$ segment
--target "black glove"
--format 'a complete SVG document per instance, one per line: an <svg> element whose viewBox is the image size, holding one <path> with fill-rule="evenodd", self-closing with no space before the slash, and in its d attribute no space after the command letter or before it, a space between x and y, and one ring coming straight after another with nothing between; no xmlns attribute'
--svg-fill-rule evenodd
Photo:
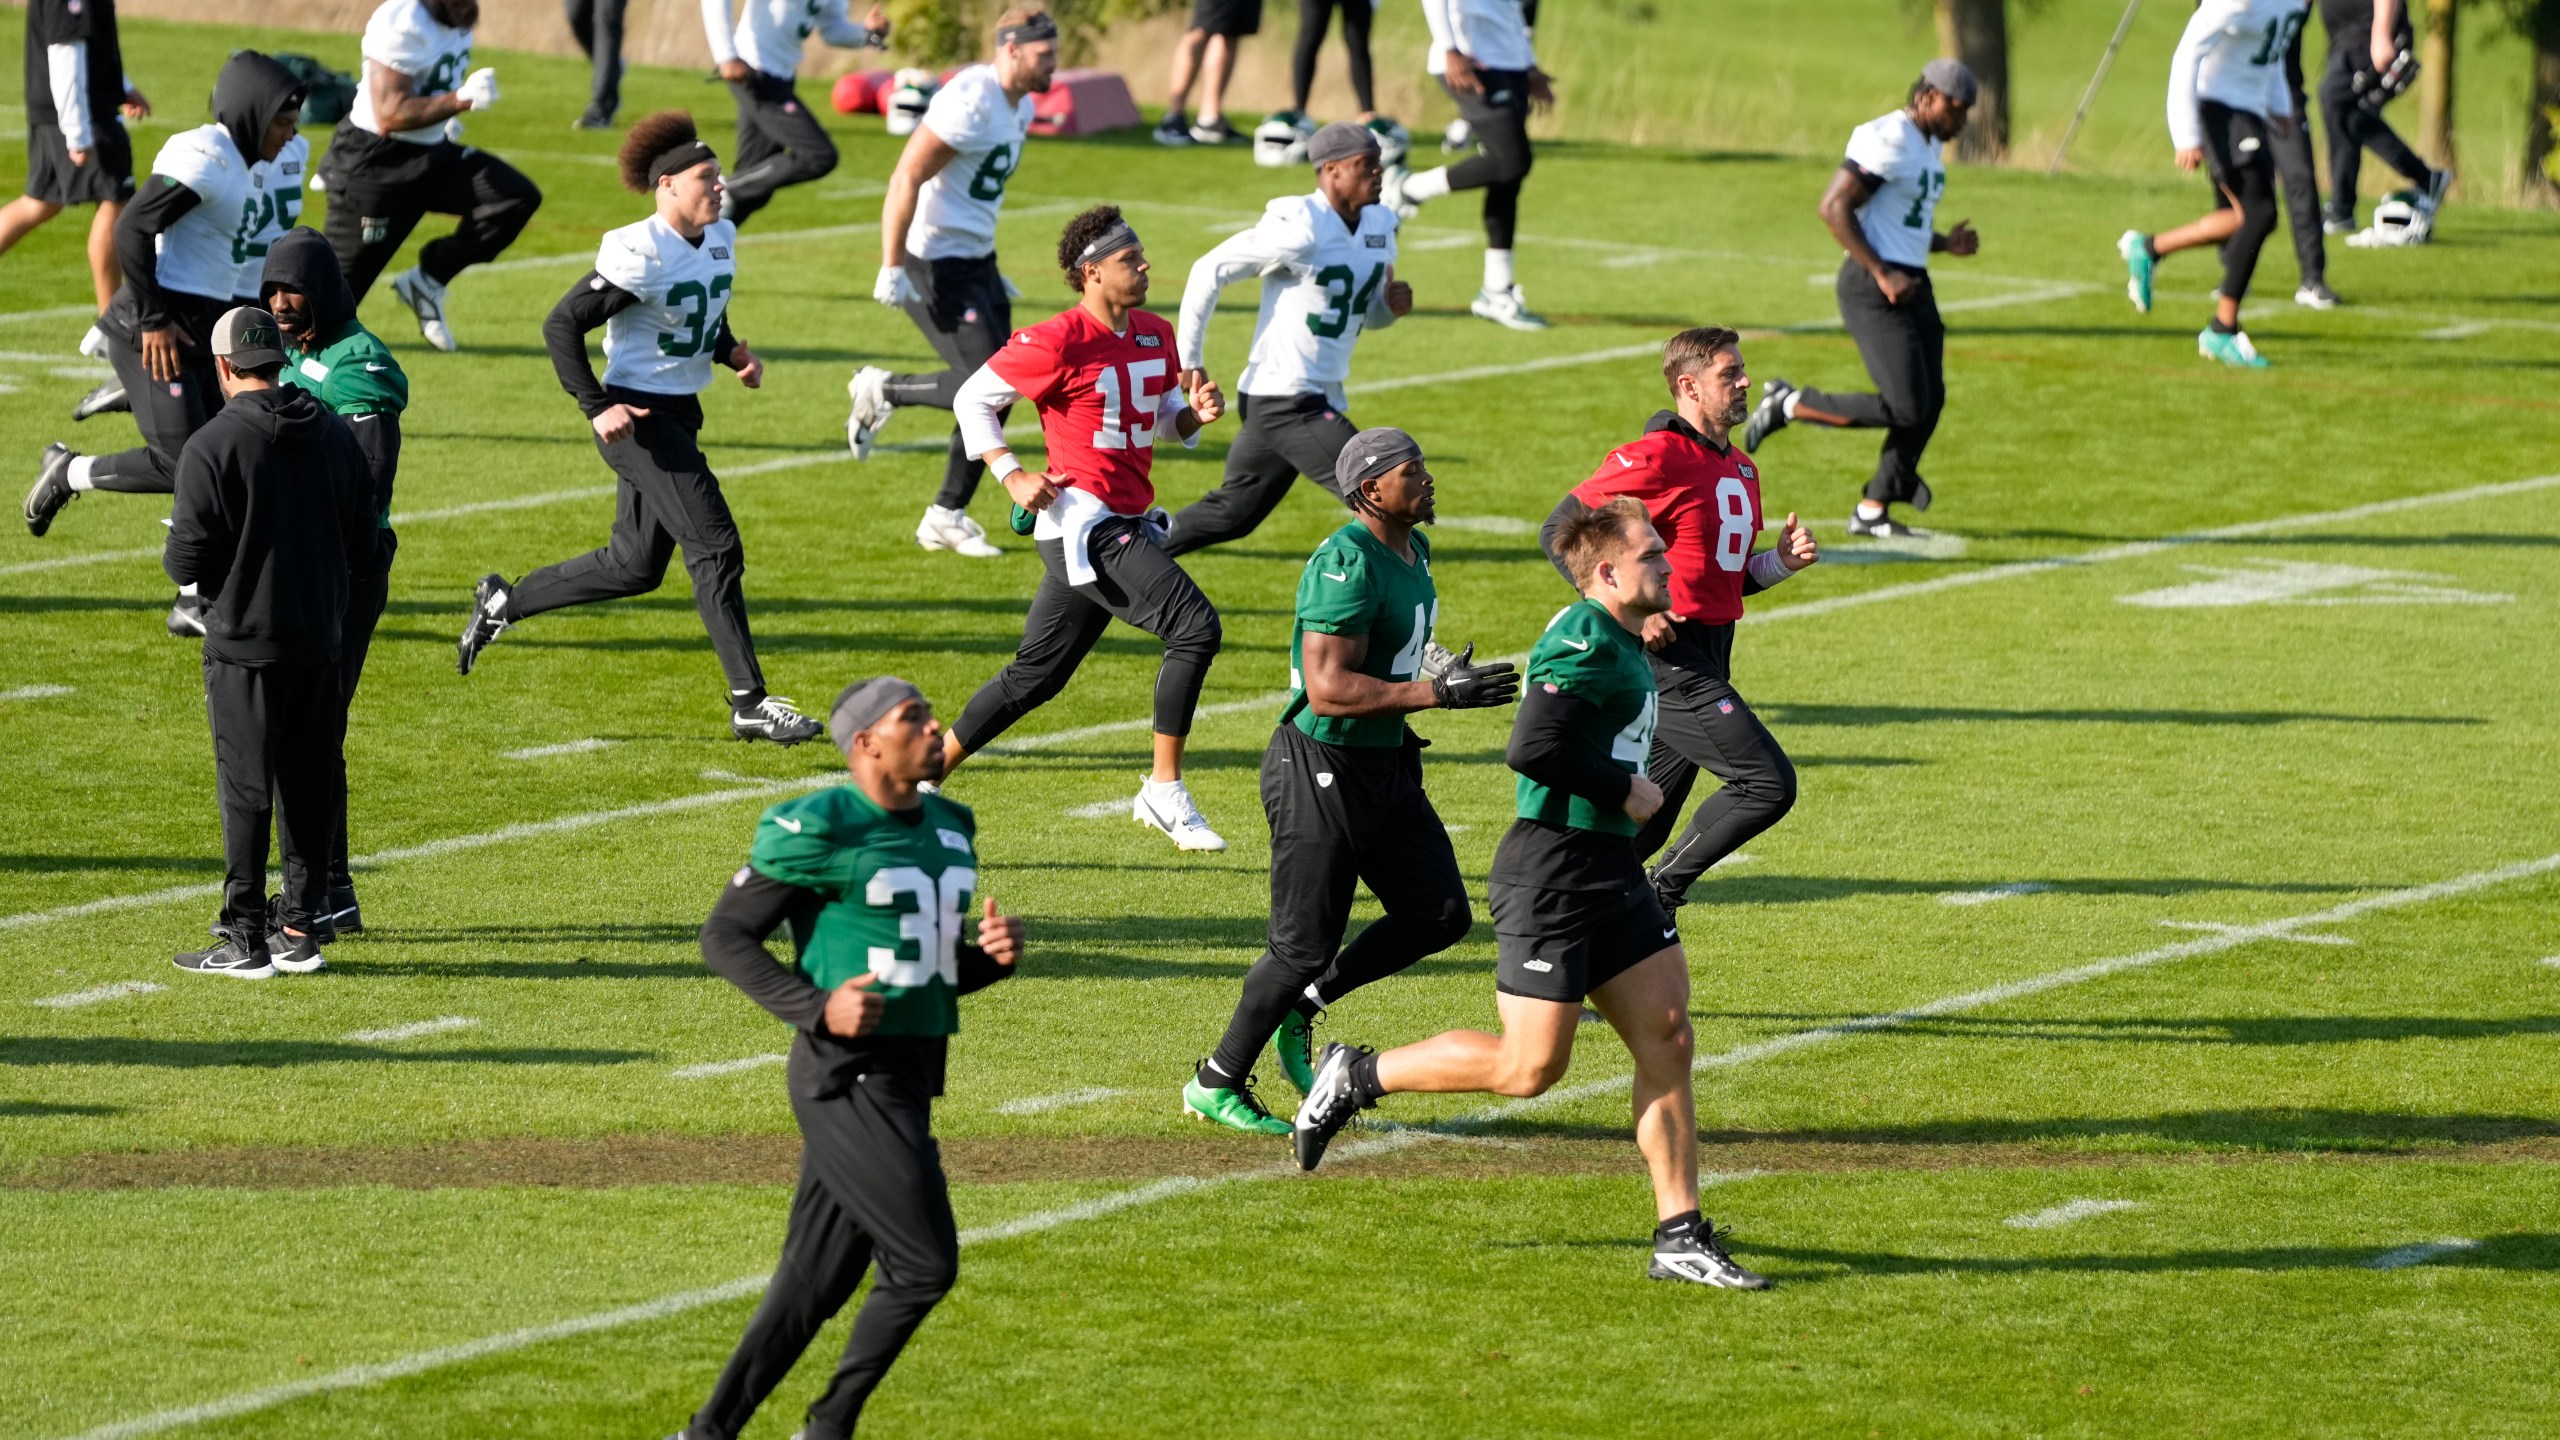
<svg viewBox="0 0 2560 1440"><path fill-rule="evenodd" d="M1518 700L1519 676L1515 666L1508 662L1472 663L1473 643L1455 655L1435 643L1426 647L1422 669L1431 682L1438 707L1447 709L1480 708L1509 704Z"/></svg>

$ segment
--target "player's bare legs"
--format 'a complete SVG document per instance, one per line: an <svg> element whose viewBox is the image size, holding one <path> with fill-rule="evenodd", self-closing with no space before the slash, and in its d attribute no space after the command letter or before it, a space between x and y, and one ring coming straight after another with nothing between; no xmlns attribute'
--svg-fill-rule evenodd
<svg viewBox="0 0 2560 1440"><path fill-rule="evenodd" d="M1376 1058L1379 1085L1388 1093L1489 1093L1524 1099L1544 1093L1562 1077L1569 1064L1582 1007L1497 991L1497 1006L1503 1032L1497 1035L1475 1030L1452 1030L1413 1044L1382 1052Z"/></svg>
<svg viewBox="0 0 2560 1440"><path fill-rule="evenodd" d="M98 204L88 236L87 254L99 311L103 313L109 306L122 278L114 231L123 209L122 201L105 201Z"/></svg>
<svg viewBox="0 0 2560 1440"><path fill-rule="evenodd" d="M0 206L0 254L5 254L19 239L59 215L63 207L29 196L21 195Z"/></svg>
<svg viewBox="0 0 2560 1440"><path fill-rule="evenodd" d="M1198 116L1201 124L1213 127L1223 118L1223 98L1237 58L1235 41L1224 33L1207 37L1201 71L1202 96Z"/></svg>
<svg viewBox="0 0 2560 1440"><path fill-rule="evenodd" d="M1594 990L1588 999L1625 1041L1636 1065L1632 1083L1635 1136L1650 1173L1657 1203L1657 1220L1668 1220L1699 1208L1697 1146L1693 1076L1694 1038L1688 1014L1690 982L1684 951L1674 944Z"/></svg>

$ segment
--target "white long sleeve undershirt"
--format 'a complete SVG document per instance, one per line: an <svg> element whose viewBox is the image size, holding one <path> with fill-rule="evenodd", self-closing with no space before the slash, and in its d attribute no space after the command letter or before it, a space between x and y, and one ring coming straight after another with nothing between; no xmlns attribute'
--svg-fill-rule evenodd
<svg viewBox="0 0 2560 1440"><path fill-rule="evenodd" d="M50 89L67 151L85 151L93 148L96 141L88 99L88 54L85 40L47 45L47 55Z"/></svg>

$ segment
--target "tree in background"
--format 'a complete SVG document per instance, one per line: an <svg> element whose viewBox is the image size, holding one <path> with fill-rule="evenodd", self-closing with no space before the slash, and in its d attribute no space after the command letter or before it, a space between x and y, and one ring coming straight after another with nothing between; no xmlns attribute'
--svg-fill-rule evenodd
<svg viewBox="0 0 2560 1440"><path fill-rule="evenodd" d="M2519 175L2519 187L2525 202L2547 207L2560 205L2560 145L2555 145L2555 130L2560 130L2560 0L2506 0L2508 20L2533 48L2523 161Z"/></svg>
<svg viewBox="0 0 2560 1440"><path fill-rule="evenodd" d="M1997 163L2005 157L2010 140L2009 85L2006 0L1935 0L1935 17L1940 52L1964 63L1974 74L1981 88L1968 124L1956 147L1959 158L1972 163Z"/></svg>
<svg viewBox="0 0 2560 1440"><path fill-rule="evenodd" d="M2420 21L2418 95L2420 122L2416 150L2433 167L2457 171L2454 105L2457 26L2456 0L2423 0L2423 9L2412 0L2412 20Z"/></svg>

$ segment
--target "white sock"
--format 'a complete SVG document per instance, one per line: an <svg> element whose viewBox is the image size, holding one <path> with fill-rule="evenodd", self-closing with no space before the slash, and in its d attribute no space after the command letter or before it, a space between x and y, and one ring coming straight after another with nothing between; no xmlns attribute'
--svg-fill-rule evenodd
<svg viewBox="0 0 2560 1440"><path fill-rule="evenodd" d="M1448 168L1444 166L1410 176L1404 184L1403 196L1408 202L1420 203L1449 195Z"/></svg>
<svg viewBox="0 0 2560 1440"><path fill-rule="evenodd" d="M1782 416L1792 422L1796 417L1797 407L1801 392L1790 390L1781 404Z"/></svg>
<svg viewBox="0 0 2560 1440"><path fill-rule="evenodd" d="M200 597L200 590L198 585L190 583L179 586L178 594L183 597L196 598Z"/></svg>
<svg viewBox="0 0 2560 1440"><path fill-rule="evenodd" d="M1871 522L1882 518L1886 514L1887 506L1870 500L1861 499L1856 507L1859 518Z"/></svg>
<svg viewBox="0 0 2560 1440"><path fill-rule="evenodd" d="M95 488L92 476L97 457L82 455L72 460L66 472L67 482L75 492L90 491Z"/></svg>
<svg viewBox="0 0 2560 1440"><path fill-rule="evenodd" d="M1515 282L1513 252L1508 249L1488 248L1484 253L1484 288L1487 292L1500 293L1510 290Z"/></svg>

